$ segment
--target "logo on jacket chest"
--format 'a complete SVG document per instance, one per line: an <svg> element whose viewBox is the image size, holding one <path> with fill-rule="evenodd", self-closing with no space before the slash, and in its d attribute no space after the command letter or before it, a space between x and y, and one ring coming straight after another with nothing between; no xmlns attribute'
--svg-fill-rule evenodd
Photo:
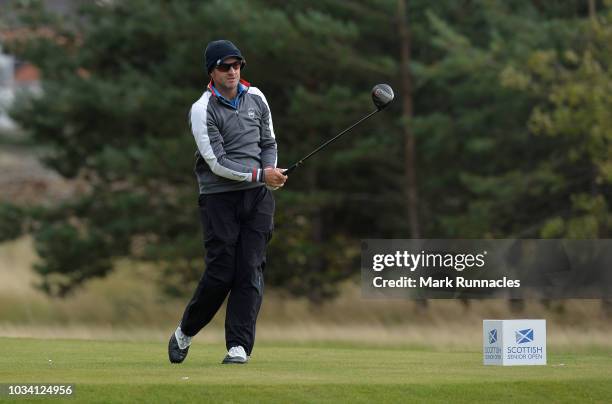
<svg viewBox="0 0 612 404"><path fill-rule="evenodd" d="M249 118L254 119L255 119L255 109L253 108L249 108L247 112L249 117Z"/></svg>

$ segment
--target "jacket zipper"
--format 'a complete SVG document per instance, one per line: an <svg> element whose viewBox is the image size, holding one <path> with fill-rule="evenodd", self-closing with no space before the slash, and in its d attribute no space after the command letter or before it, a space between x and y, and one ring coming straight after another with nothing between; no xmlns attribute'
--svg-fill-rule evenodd
<svg viewBox="0 0 612 404"><path fill-rule="evenodd" d="M240 117L239 110L242 103L240 99L239 102L239 103L237 108L235 112L237 120L238 120L238 124L241 130L244 130L245 128L243 124L242 120Z"/></svg>

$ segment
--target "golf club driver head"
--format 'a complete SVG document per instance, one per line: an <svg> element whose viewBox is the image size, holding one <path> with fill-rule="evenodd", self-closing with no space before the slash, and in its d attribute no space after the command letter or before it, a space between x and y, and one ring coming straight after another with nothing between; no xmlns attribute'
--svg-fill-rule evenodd
<svg viewBox="0 0 612 404"><path fill-rule="evenodd" d="M385 84L378 84L373 87L372 92L372 99L374 103L378 110L382 110L392 102L394 98L394 93L392 89L389 85Z"/></svg>

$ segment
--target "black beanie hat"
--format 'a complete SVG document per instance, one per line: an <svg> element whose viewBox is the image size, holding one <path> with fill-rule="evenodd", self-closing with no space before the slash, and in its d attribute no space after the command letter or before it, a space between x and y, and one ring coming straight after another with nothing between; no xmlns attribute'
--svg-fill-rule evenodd
<svg viewBox="0 0 612 404"><path fill-rule="evenodd" d="M217 40L209 43L206 48L205 53L205 60L207 71L209 74L213 68L222 63L227 57L235 57L244 60L244 59L239 49L229 40Z"/></svg>

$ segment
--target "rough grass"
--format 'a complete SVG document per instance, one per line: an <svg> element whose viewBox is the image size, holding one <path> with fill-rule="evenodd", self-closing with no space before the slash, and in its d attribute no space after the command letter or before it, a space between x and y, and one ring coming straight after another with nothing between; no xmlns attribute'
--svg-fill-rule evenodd
<svg viewBox="0 0 612 404"><path fill-rule="evenodd" d="M612 347L612 324L599 301L578 301L552 302L547 306L541 302L529 301L521 312L512 312L504 300L471 301L468 305L458 301L446 300L431 301L427 310L421 310L410 300L362 300L358 285L347 283L338 299L319 306L312 306L302 299L292 299L268 287L258 323L258 341L296 343L328 340L385 345L407 344L434 349L455 349L480 350L482 318L547 318L549 344L560 348L598 346ZM106 278L94 280L66 299L51 299L31 286L37 280L30 267L37 260L28 237L10 243L0 244L0 336L50 338L67 338L163 342L180 317L187 299L169 299L159 294L156 288L156 269L128 262L120 262L116 271ZM198 337L201 341L216 343L223 341L223 308L213 322Z"/></svg>
<svg viewBox="0 0 612 404"><path fill-rule="evenodd" d="M34 288L37 278L30 268L37 258L33 250L31 238L26 237L13 242L0 244L0 324L41 326L46 325L51 327L80 325L114 327L128 326L146 328L164 328L176 322L188 299L171 299L159 293L156 282L158 273L155 268L126 261L119 262L115 271L108 277L91 281L66 299L52 299ZM460 325L478 323L484 318L547 318L550 324L609 331L610 318L598 300L577 300L549 302L527 301L523 311L513 312L506 301L500 299L463 302L455 300L431 300L427 310L420 310L413 301L396 299L362 299L358 283L350 281L343 286L342 293L337 299L318 306L311 305L303 299L294 299L270 288L267 289L260 317L261 323L274 324L282 328L288 325L309 326L316 323L328 326L371 326L375 328L399 328L416 325L437 327L455 323Z"/></svg>
<svg viewBox="0 0 612 404"><path fill-rule="evenodd" d="M74 383L76 395L65 402L109 403L114 402L289 402L564 402L608 402L612 394L612 352L608 349L584 350L549 350L549 365L530 367L486 367L481 364L481 353L476 351L439 351L398 346L373 346L365 344L327 343L310 344L272 343L259 344L248 366L223 366L219 364L225 350L221 344L194 343L186 363L172 366L167 362L165 342L148 342L53 340L0 338L0 380L7 383Z"/></svg>

